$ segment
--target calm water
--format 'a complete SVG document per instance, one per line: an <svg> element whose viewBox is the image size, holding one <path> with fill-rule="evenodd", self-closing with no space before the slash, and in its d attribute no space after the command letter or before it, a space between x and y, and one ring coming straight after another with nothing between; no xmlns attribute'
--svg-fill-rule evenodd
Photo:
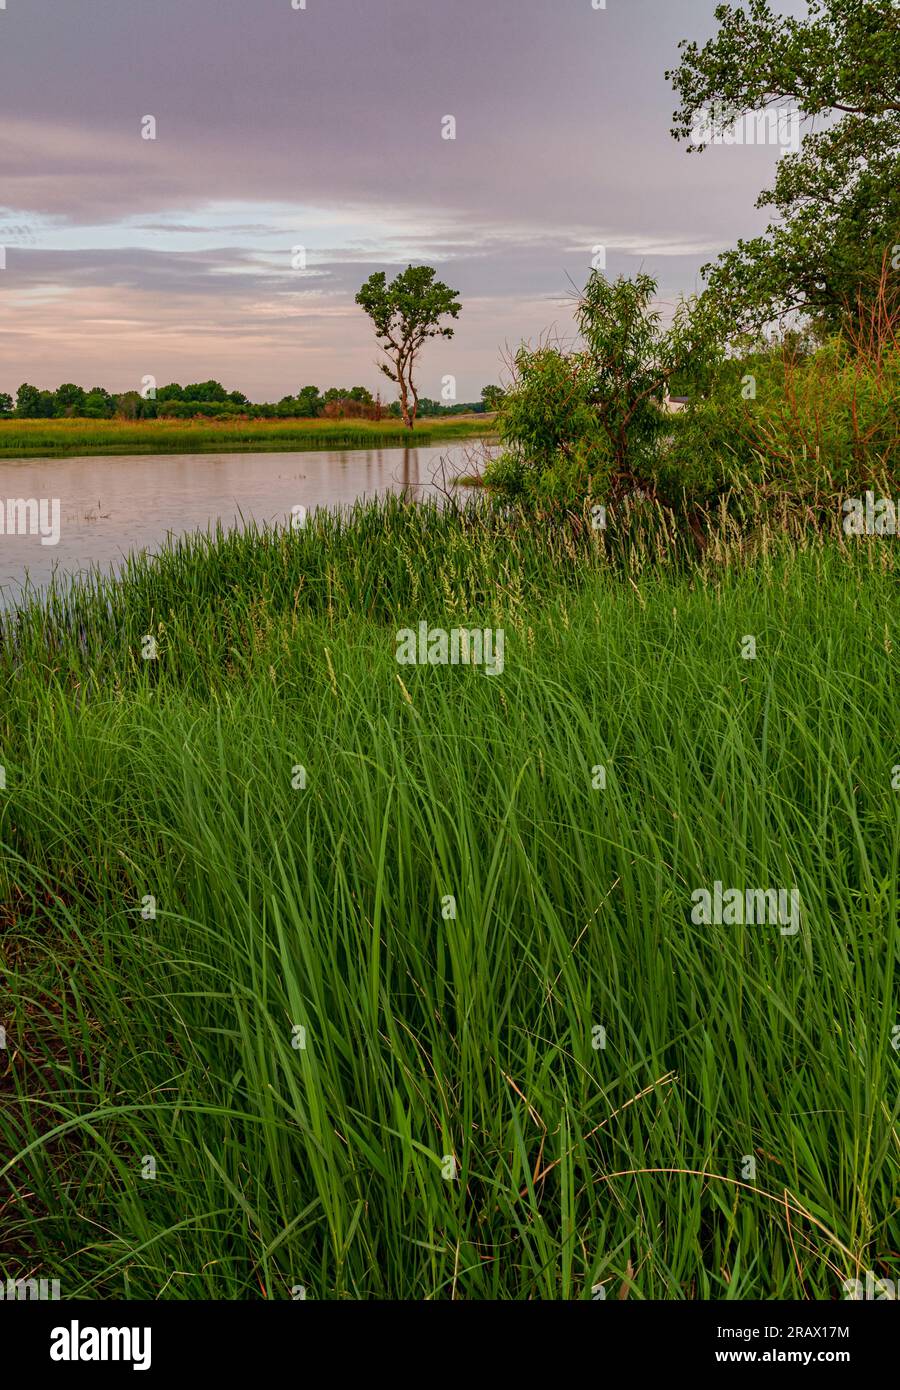
<svg viewBox="0 0 900 1390"><path fill-rule="evenodd" d="M480 447L473 441L468 444L375 450L278 453L112 456L38 460L0 460L0 502L12 498L59 499L59 539L57 545L42 544L40 535L0 534L0 607L16 602L27 575L35 587L45 586L54 572L71 575L98 564L103 570L115 569L130 551L155 551L169 535L203 529L219 520L226 526L241 525L241 517L261 523L287 524L293 507L339 506L394 491L417 497L438 493L443 461L446 479L471 470L471 460Z"/></svg>

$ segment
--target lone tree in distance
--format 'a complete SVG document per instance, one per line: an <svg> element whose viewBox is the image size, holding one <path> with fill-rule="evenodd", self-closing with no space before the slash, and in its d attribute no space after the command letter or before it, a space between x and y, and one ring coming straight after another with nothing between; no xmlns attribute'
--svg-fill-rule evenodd
<svg viewBox="0 0 900 1390"><path fill-rule="evenodd" d="M416 420L419 399L413 375L417 357L426 340L438 336L451 339L454 329L440 324L445 317L457 318L461 308L456 292L438 280L434 268L426 266L409 266L388 285L385 272L374 273L364 284L355 299L371 318L380 346L389 362L378 364L381 371L398 386L402 416L405 425L412 430Z"/></svg>

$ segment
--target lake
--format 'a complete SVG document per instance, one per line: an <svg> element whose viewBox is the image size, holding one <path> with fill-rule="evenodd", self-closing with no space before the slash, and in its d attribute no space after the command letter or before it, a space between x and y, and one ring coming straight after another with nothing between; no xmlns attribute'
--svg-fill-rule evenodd
<svg viewBox="0 0 900 1390"><path fill-rule="evenodd" d="M477 440L461 444L348 451L136 455L0 461L0 501L8 513L7 499L36 499L47 503L46 517L54 517L58 498L59 542L44 545L36 523L33 534L0 534L0 607L15 604L26 578L38 589L46 585L54 573L74 574L94 566L113 571L129 552L157 550L168 536L204 529L220 520L225 527L240 526L242 520L287 525L294 507L336 507L391 492L417 497L440 494L441 479L475 471L473 462L483 449Z"/></svg>

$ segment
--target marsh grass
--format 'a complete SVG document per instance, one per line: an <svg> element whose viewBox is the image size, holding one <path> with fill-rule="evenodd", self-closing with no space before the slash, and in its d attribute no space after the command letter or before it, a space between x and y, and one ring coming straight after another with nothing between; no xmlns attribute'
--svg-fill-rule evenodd
<svg viewBox="0 0 900 1390"><path fill-rule="evenodd" d="M463 1298L643 1298L834 1298L860 1269L897 1277L897 891L900 848L897 572L891 540L745 533L726 523L698 553L665 515L597 535L582 523L554 526L390 499L340 515L316 514L302 531L186 538L114 584L96 577L6 621L0 653L6 1049L0 1082L4 1274L59 1276L65 1297L266 1298ZM470 667L397 667L395 632L419 622L505 627L506 668L497 678ZM715 882L800 889L803 929L692 924L691 892ZM741 660L742 635L757 636L757 660ZM158 639L157 660L140 658L146 633Z"/></svg>
<svg viewBox="0 0 900 1390"><path fill-rule="evenodd" d="M473 438L492 431L492 420L474 415L466 418L434 419L409 431L396 421L368 422L314 419L290 419L182 420L162 418L141 421L70 419L49 420L15 419L0 421L0 458L15 458L126 453L288 451L427 445L431 442Z"/></svg>

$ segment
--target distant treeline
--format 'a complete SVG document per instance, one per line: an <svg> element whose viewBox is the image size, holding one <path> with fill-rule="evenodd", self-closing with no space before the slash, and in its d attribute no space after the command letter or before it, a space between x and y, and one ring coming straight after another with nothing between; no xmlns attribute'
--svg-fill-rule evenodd
<svg viewBox="0 0 900 1390"><path fill-rule="evenodd" d="M301 417L377 419L402 417L399 402L386 403L363 387L320 389L309 385L275 403L252 403L240 390L229 391L216 380L182 386L178 383L115 394L99 386L87 390L70 382L62 385L55 391L43 390L24 382L18 389L15 400L7 393L0 393L0 415L22 418L118 418L131 419L247 416L258 418ZM497 386L484 387L480 401L445 405L426 397L419 401L419 416L447 416L495 410L503 394Z"/></svg>

